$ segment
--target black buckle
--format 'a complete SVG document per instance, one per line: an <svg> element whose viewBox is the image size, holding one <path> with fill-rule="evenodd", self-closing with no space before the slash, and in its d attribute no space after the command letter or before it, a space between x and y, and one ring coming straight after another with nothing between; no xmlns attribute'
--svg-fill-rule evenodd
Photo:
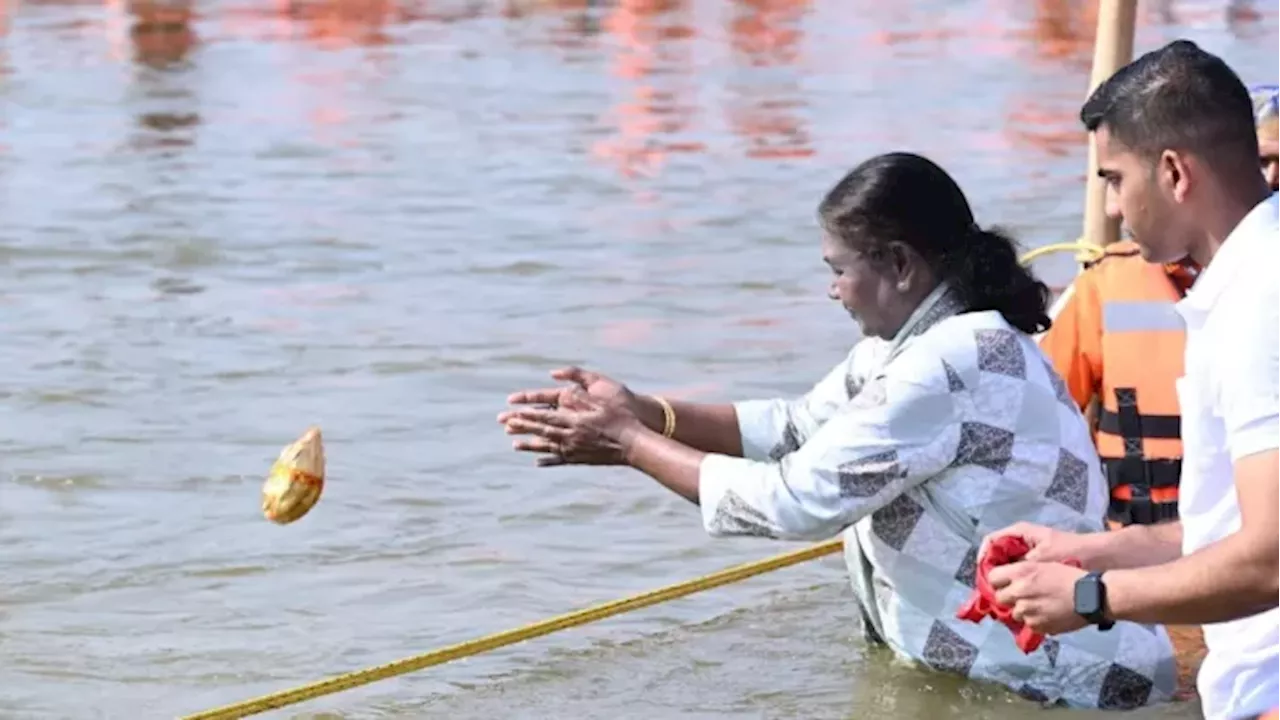
<svg viewBox="0 0 1280 720"><path fill-rule="evenodd" d="M1179 488L1182 464L1181 459L1154 459L1146 461L1145 475L1152 488Z"/></svg>
<svg viewBox="0 0 1280 720"><path fill-rule="evenodd" d="M1108 514L1108 519L1123 526L1127 526L1133 524L1128 501L1112 498L1110 502Z"/></svg>
<svg viewBox="0 0 1280 720"><path fill-rule="evenodd" d="M1131 521L1134 524L1148 525L1154 523L1156 517L1154 505L1148 497L1135 497L1128 502Z"/></svg>
<svg viewBox="0 0 1280 720"><path fill-rule="evenodd" d="M1139 497L1132 500L1111 499L1108 515L1108 519L1126 526L1135 524L1144 525L1150 525L1178 519L1179 515L1177 503L1154 503L1147 497Z"/></svg>
<svg viewBox="0 0 1280 720"><path fill-rule="evenodd" d="M1182 463L1181 459L1157 459L1147 460L1131 457L1122 458L1102 458L1102 465L1110 490L1125 485L1135 485L1154 488L1175 488L1180 486L1180 480Z"/></svg>
<svg viewBox="0 0 1280 720"><path fill-rule="evenodd" d="M1157 480L1153 475L1151 463L1139 457L1123 457L1121 458L1107 458L1102 460L1104 473L1107 479L1109 490L1112 491L1121 486L1141 487L1145 488L1150 487L1153 480ZM1167 479L1167 473L1158 473L1161 481Z"/></svg>

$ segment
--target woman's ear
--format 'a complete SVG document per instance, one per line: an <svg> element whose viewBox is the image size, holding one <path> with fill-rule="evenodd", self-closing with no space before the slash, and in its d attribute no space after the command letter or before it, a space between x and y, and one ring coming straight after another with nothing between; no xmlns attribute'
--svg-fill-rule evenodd
<svg viewBox="0 0 1280 720"><path fill-rule="evenodd" d="M891 241L888 245L888 261L894 275L894 279L899 289L907 289L914 279L913 275L916 273L918 256L910 246L905 243L897 241Z"/></svg>

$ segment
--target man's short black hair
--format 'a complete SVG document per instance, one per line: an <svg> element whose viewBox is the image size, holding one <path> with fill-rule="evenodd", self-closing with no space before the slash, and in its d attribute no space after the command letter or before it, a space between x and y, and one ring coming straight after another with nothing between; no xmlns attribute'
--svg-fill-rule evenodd
<svg viewBox="0 0 1280 720"><path fill-rule="evenodd" d="M1179 40L1143 55L1121 69L1097 87L1081 108L1080 119L1091 133L1104 125L1111 137L1126 148L1151 160L1167 149L1189 151L1213 161L1243 162L1256 166L1258 150L1251 99L1246 87L1233 70L1218 57L1203 50L1191 41Z"/></svg>

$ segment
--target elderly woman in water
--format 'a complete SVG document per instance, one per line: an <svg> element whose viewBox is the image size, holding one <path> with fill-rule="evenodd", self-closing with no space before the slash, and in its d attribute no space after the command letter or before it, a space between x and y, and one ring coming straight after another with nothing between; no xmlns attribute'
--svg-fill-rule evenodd
<svg viewBox="0 0 1280 720"><path fill-rule="evenodd" d="M1251 88L1250 93L1254 105L1256 130L1259 146L1262 170L1272 191L1280 190L1280 88L1275 85L1262 85Z"/></svg>
<svg viewBox="0 0 1280 720"><path fill-rule="evenodd" d="M857 321L865 338L802 398L699 405L637 395L604 375L575 368L553 372L566 387L516 392L499 420L518 439L516 449L544 454L539 465L581 464L630 465L700 507L704 528L714 536L742 535L780 539L824 539L843 532L847 564L867 638L935 669L1002 684L1026 698L1078 707L1126 708L1165 701L1176 688L1172 647L1163 628L1119 622L1106 631L1093 627L1047 640L1034 652L1022 653L1009 629L990 620L972 624L955 617L974 588L976 555L983 535L1022 520L1085 533L1102 530L1108 493L1085 421L1029 335L1047 328L1047 289L1018 264L1014 244L1002 234L978 228L964 194L946 172L920 155L897 153L875 157L855 168L819 204L823 259L834 273L829 294Z"/></svg>

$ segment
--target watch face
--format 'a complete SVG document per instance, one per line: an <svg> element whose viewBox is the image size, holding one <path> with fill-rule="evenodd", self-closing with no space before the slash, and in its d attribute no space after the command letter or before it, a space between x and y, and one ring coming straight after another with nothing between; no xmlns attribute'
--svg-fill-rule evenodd
<svg viewBox="0 0 1280 720"><path fill-rule="evenodd" d="M1076 612L1083 615L1093 614L1101 610L1100 590L1095 578L1087 577L1076 583L1074 591L1074 603Z"/></svg>

